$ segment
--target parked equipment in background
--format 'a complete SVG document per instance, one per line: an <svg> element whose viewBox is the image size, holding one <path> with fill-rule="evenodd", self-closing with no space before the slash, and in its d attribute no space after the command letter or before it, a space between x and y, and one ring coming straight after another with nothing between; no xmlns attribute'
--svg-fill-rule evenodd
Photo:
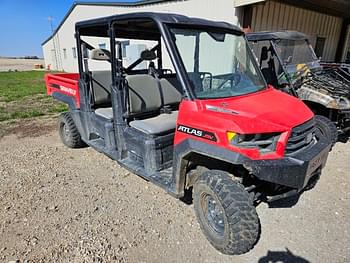
<svg viewBox="0 0 350 263"><path fill-rule="evenodd" d="M259 239L260 225L255 206L262 201L271 202L302 193L306 189L313 186L326 162L331 144L315 127L316 120L313 113L298 99L276 90L266 84L241 29L226 23L215 22L173 14L149 13L132 13L76 23L79 70L78 74L47 74L46 79L48 94L69 105L69 112L62 114L59 120L59 132L64 144L72 148L79 148L86 144L114 159L125 168L159 186L177 198L188 198L188 193L193 190L194 208L203 233L214 247L225 254L242 254L250 250ZM127 67L123 65L120 39L145 41L147 47L136 60ZM98 49L86 41L93 38L109 38L111 50ZM108 66L105 70L93 70L97 62Z"/></svg>
<svg viewBox="0 0 350 263"><path fill-rule="evenodd" d="M350 131L350 75L348 71L340 67L323 67L309 42L308 38L305 34L294 31L280 31L278 32L259 32L247 34L247 38L250 43L250 45L258 59L261 70L267 82L277 88L285 92L301 99L317 116L320 131L335 143L338 138L338 131L343 134Z"/></svg>

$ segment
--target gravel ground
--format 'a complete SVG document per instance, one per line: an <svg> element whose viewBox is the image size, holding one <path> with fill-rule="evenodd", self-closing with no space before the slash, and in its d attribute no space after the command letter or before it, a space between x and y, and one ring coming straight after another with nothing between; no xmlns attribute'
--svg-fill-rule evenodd
<svg viewBox="0 0 350 263"><path fill-rule="evenodd" d="M321 179L316 188L303 194L298 203L292 207L280 208L269 208L265 203L258 207L262 228L260 241L251 252L241 256L224 256L211 247L201 232L195 217L193 207L174 199L159 188L130 173L105 156L90 148L74 150L64 147L59 140L57 133L48 127L39 132L16 129L14 134L0 138L0 262L117 262L286 262L350 262L350 161L349 144L337 144L330 157Z"/></svg>

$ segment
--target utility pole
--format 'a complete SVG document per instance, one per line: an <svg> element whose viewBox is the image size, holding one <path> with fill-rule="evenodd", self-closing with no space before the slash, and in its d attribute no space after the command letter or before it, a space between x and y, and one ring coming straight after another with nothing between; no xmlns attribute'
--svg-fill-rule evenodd
<svg viewBox="0 0 350 263"><path fill-rule="evenodd" d="M54 33L53 22L54 18L51 16L48 17L48 22L49 20L52 36L53 45L54 51L54 55L55 69L58 70L58 66L57 53L56 54L57 50L55 39Z"/></svg>

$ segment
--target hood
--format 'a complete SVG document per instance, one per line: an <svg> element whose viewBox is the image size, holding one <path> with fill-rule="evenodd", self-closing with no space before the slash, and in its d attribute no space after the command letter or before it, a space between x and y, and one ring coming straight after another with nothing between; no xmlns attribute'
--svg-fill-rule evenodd
<svg viewBox="0 0 350 263"><path fill-rule="evenodd" d="M237 132L248 133L265 132L273 132L290 130L295 127L309 120L314 116L310 109L300 100L287 94L272 88L269 88L263 91L238 97L202 101L202 106L207 113L207 116L211 116L214 118L212 123L216 123L221 122L219 126L229 126Z"/></svg>

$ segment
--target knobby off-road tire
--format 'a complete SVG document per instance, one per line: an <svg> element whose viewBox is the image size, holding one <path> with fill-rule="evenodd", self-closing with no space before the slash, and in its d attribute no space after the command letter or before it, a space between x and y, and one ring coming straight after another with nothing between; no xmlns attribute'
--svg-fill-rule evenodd
<svg viewBox="0 0 350 263"><path fill-rule="evenodd" d="M82 140L79 132L69 112L65 112L67 113L62 113L59 117L58 124L59 134L62 141L67 147L72 148L81 148L86 146L86 145Z"/></svg>
<svg viewBox="0 0 350 263"><path fill-rule="evenodd" d="M197 180L193 189L193 199L195 212L201 228L209 242L218 250L224 254L237 255L245 253L252 249L259 238L260 230L260 225L257 213L249 194L240 183L234 181L227 173L222 171L211 170L203 173Z"/></svg>
<svg viewBox="0 0 350 263"><path fill-rule="evenodd" d="M336 126L331 120L326 117L319 115L315 115L316 126L319 130L325 137L331 141L332 145L332 147L334 146L338 139L338 131Z"/></svg>

